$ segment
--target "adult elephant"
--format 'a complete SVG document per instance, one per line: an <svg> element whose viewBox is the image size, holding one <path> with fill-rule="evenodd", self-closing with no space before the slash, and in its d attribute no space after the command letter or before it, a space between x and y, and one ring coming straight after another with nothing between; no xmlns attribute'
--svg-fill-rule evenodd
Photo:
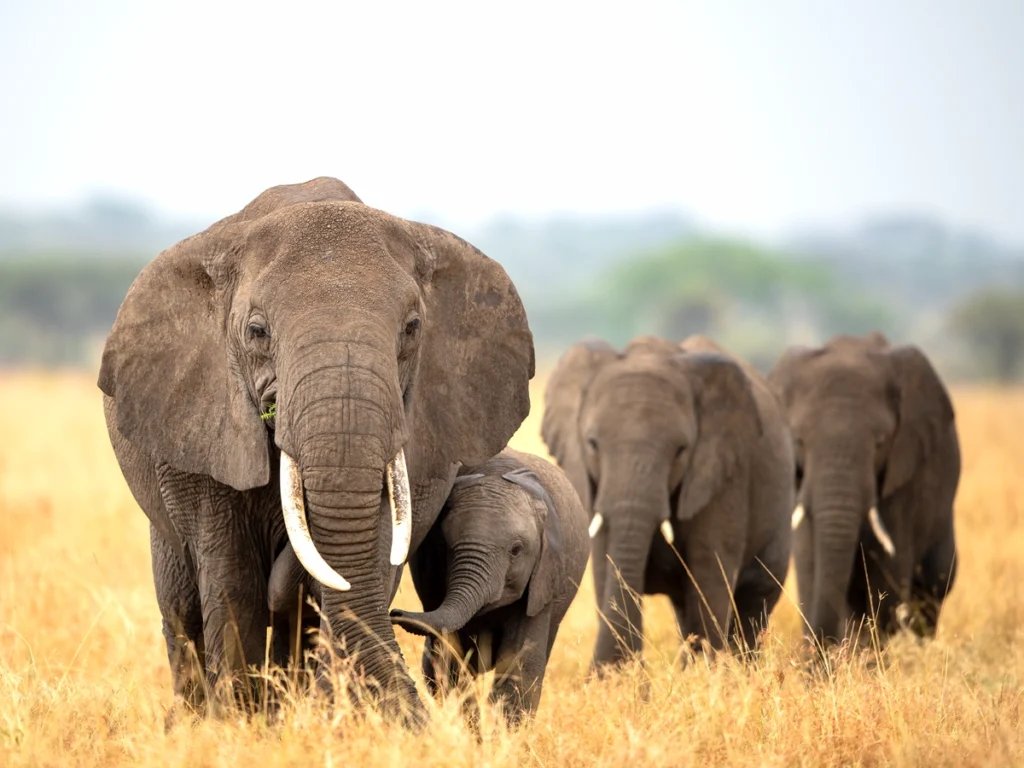
<svg viewBox="0 0 1024 768"><path fill-rule="evenodd" d="M934 633L943 600L955 582L956 568L953 504L960 473L960 454L951 401L944 385L924 354L915 346L891 346L884 336L875 332L864 337L836 336L820 348L789 348L768 376L785 405L794 436L798 503L793 516L795 561L801 607L813 634L825 644L843 640L858 622L875 614L882 640L907 620L919 635Z"/></svg>
<svg viewBox="0 0 1024 768"><path fill-rule="evenodd" d="M534 370L532 338L518 293L501 266L445 230L403 220L365 205L337 179L319 179L268 189L240 211L159 254L132 284L105 345L99 377L110 438L127 483L151 522L154 577L176 689L195 703L203 701L202 688L265 659L266 628L272 619L267 607L267 584L273 560L289 540L303 563L323 585L321 630L338 651L355 658L355 670L394 708L400 705L417 721L425 711L399 652L387 610L408 551L415 551L436 519L461 463L477 464L501 450L529 411L528 383ZM280 631L271 654L276 662L287 658L287 631ZM200 664L189 663L188 643L196 647ZM318 677L326 685L322 658Z"/></svg>
<svg viewBox="0 0 1024 768"><path fill-rule="evenodd" d="M672 601L683 636L706 640L712 649L722 649L740 631L747 648L753 649L780 594L790 558L793 461L790 436L781 407L759 374L704 337L694 336L681 345L650 337L635 338L621 354L602 340L579 343L565 352L547 385L542 435L550 450L569 477L591 515L592 565L600 622L592 667L599 670L642 650L641 594L666 594Z"/></svg>

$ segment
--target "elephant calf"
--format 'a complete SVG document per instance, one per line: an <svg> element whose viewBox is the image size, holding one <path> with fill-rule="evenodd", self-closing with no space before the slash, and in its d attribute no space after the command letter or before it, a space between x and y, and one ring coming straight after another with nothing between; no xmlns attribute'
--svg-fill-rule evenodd
<svg viewBox="0 0 1024 768"><path fill-rule="evenodd" d="M818 348L790 347L769 375L787 410L794 438L798 503L793 515L794 553L800 602L811 631L823 642L840 641L862 620L875 614L881 640L905 624L921 636L934 634L942 603L955 581L957 561L952 509L960 475L960 454L953 407L944 385L924 354L915 346L893 346L878 332L865 337L837 336Z"/></svg>
<svg viewBox="0 0 1024 768"><path fill-rule="evenodd" d="M391 611L392 622L427 638L423 659L424 678L433 693L456 686L464 669L476 674L497 670L491 699L503 703L510 725L537 711L546 665L560 624L581 582L587 562L587 518L576 493L560 469L535 456L508 449L482 464L462 469L439 521L410 563L411 575L427 612Z"/></svg>
<svg viewBox="0 0 1024 768"><path fill-rule="evenodd" d="M780 405L758 373L703 337L691 337L681 344L641 336L620 353L603 341L580 342L563 355L547 386L542 436L590 512L594 581L601 621L593 661L595 669L622 661L642 648L642 614L639 595L664 593L672 601L683 636L705 640L714 649L724 648L739 629L748 648L753 649L780 595L790 556L790 514L793 507L793 459L790 433Z"/></svg>

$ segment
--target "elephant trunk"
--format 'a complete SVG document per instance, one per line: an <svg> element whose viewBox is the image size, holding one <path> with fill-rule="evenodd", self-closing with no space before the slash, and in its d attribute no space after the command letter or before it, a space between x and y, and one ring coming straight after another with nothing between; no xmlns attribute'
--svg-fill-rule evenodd
<svg viewBox="0 0 1024 768"><path fill-rule="evenodd" d="M294 456L297 471L293 483L296 498L304 500L311 554L339 580L325 582L321 598L323 647L319 677L321 685L329 689L327 657L330 651L351 658L357 675L380 689L386 710L401 713L417 725L425 712L402 658L387 613L389 565L384 538L392 528L388 508L386 467L398 452L401 436L388 405L397 393L381 392L380 380L370 380L365 368L344 365L318 370L316 376L301 376L279 409L278 440L282 447L282 470L286 463L285 456ZM299 556L298 538L290 528L288 533Z"/></svg>
<svg viewBox="0 0 1024 768"><path fill-rule="evenodd" d="M649 521L641 509L634 514L616 515L614 520L606 524L607 555L611 562L605 564L605 582L598 596L601 614L594 659L595 666L620 662L641 651L643 642L643 617L641 603L645 587L645 574L648 557L657 521Z"/></svg>
<svg viewBox="0 0 1024 768"><path fill-rule="evenodd" d="M502 581L496 573L493 555L484 549L461 547L455 551L448 578L445 598L437 609L429 612L411 612L396 610L391 611L392 622L415 634L425 635L435 633L440 634L461 629L487 606L499 600Z"/></svg>
<svg viewBox="0 0 1024 768"><path fill-rule="evenodd" d="M822 469L816 477L811 499L811 512L813 527L814 566L812 598L809 620L812 630L820 642L827 644L841 641L845 634L844 624L847 612L847 596L858 553L861 526L870 502L855 473L844 467Z"/></svg>

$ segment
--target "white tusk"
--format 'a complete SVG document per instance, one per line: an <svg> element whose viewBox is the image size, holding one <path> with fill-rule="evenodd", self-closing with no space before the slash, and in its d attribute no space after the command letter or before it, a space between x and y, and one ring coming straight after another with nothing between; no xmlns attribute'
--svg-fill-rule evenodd
<svg viewBox="0 0 1024 768"><path fill-rule="evenodd" d="M591 538L595 537L601 528L603 523L603 516L599 513L592 518L589 528L589 535Z"/></svg>
<svg viewBox="0 0 1024 768"><path fill-rule="evenodd" d="M308 528L305 510L303 485L301 474L294 459L281 450L280 484L283 515L288 537L298 560L315 579L325 586L340 591L348 591L351 585L327 563L316 549Z"/></svg>
<svg viewBox="0 0 1024 768"><path fill-rule="evenodd" d="M805 508L801 503L793 510L791 521L791 527L794 531L801 523L805 516Z"/></svg>
<svg viewBox="0 0 1024 768"><path fill-rule="evenodd" d="M886 529L877 509L874 505L870 510L868 516L871 527L874 534L885 550L890 557L894 556L896 551L894 544L889 534Z"/></svg>
<svg viewBox="0 0 1024 768"><path fill-rule="evenodd" d="M670 546L674 544L674 532L670 520L664 520L660 526L660 531L665 540Z"/></svg>
<svg viewBox="0 0 1024 768"><path fill-rule="evenodd" d="M395 566L400 566L406 562L410 550L412 534L412 518L411 495L407 465L405 458L404 449L400 449L394 458L386 467L386 476L392 520L392 539L390 563Z"/></svg>

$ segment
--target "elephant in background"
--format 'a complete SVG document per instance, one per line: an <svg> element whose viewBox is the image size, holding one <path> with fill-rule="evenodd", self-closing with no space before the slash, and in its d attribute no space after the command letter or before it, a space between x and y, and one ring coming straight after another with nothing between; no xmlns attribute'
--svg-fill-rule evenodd
<svg viewBox="0 0 1024 768"><path fill-rule="evenodd" d="M427 636L423 659L424 676L434 693L457 686L463 669L471 666L473 674L498 671L490 699L502 702L510 726L532 716L539 705L546 666L559 628L583 578L589 553L586 514L571 483L557 467L538 457L509 449L481 465L462 469L437 525L409 564L413 580L424 603L424 612L391 610L392 622L409 631Z"/></svg>
<svg viewBox="0 0 1024 768"><path fill-rule="evenodd" d="M319 177L305 183L269 188L242 210L159 254L134 280L107 340L98 379L111 443L130 489L150 520L154 578L176 691L195 706L203 705L205 685L243 676L247 665L264 661L267 625L275 626L272 662L288 663L288 633L268 610L267 587L274 559L289 540L303 565L324 585L321 598L323 647L354 658L355 670L405 722L420 723L426 714L399 650L387 611L407 555L419 547L445 503L460 463L478 464L502 449L529 411L528 384L534 373L533 342L521 301L503 268L466 242L439 228L400 219L363 204L344 183ZM317 679L329 688L323 656Z"/></svg>
<svg viewBox="0 0 1024 768"><path fill-rule="evenodd" d="M790 434L780 405L759 374L704 337L694 336L679 344L651 337L637 337L620 353L603 341L584 341L566 350L546 387L542 437L573 484L591 516L592 569L601 623L591 666L599 671L642 649L642 594L665 594L671 599L684 638L694 636L714 649L737 648L736 631L747 649L754 649L781 592L790 558L793 459Z"/></svg>
<svg viewBox="0 0 1024 768"><path fill-rule="evenodd" d="M861 337L837 336L817 348L794 347L787 350L768 376L786 408L794 439L798 504L793 514L794 552L800 603L811 633L825 645L845 639L855 624L875 614L881 640L906 623L919 635L934 634L942 603L955 581L957 563L952 509L960 474L960 453L951 400L940 378L924 354L913 345L892 346L880 332Z"/></svg>

